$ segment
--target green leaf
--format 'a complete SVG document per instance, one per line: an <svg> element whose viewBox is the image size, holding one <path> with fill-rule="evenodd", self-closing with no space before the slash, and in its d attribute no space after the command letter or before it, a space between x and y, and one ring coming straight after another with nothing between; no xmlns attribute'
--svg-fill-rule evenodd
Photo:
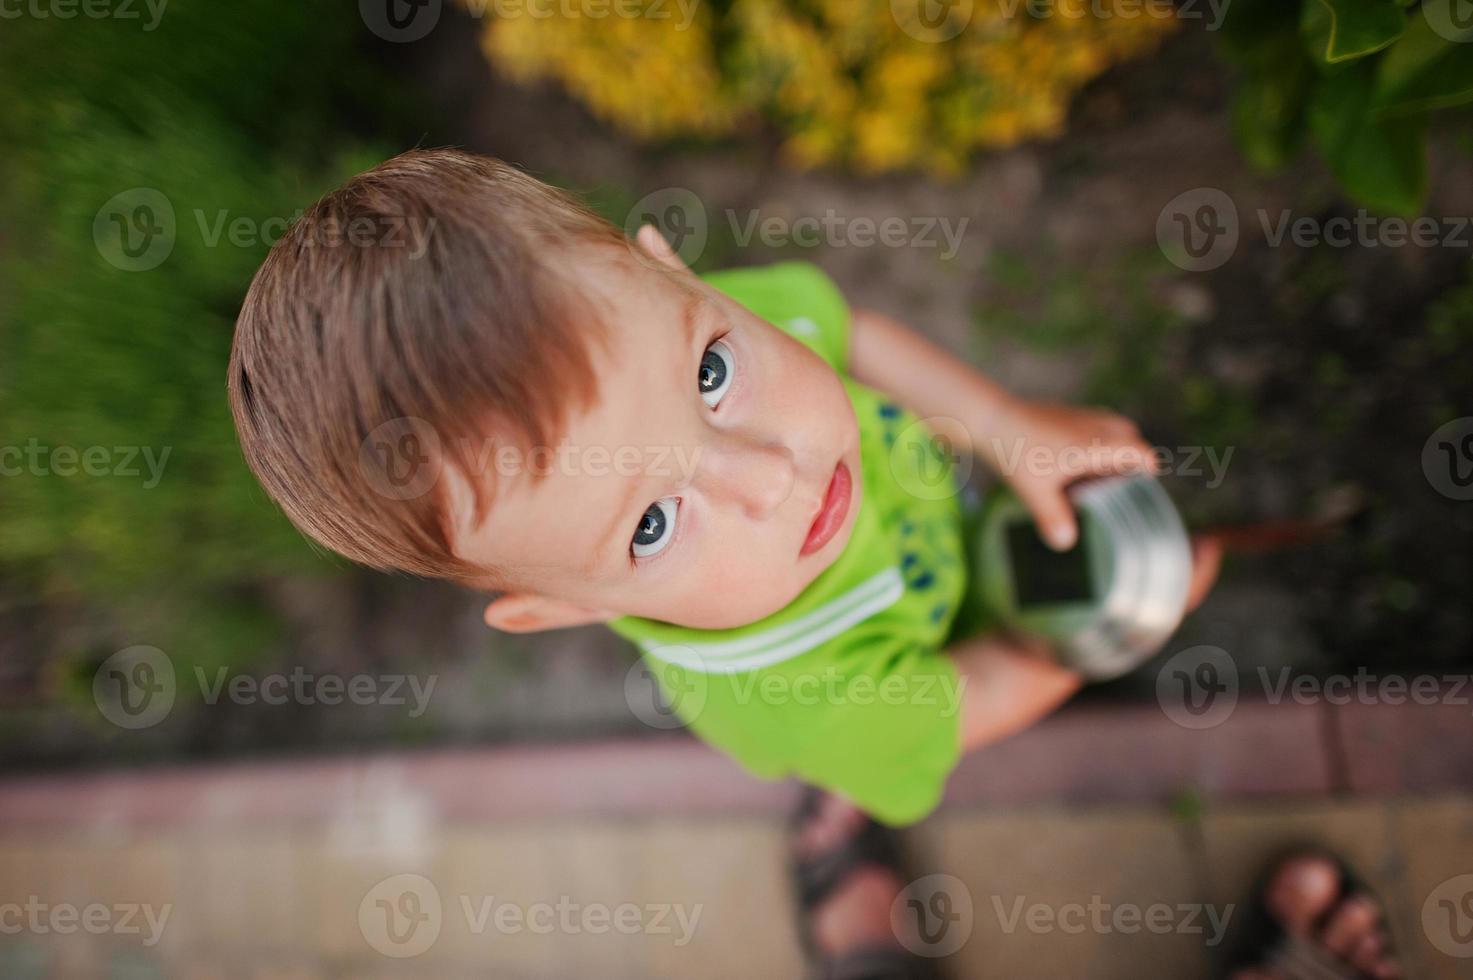
<svg viewBox="0 0 1473 980"><path fill-rule="evenodd" d="M1298 30L1298 13L1296 8L1279 0L1236 0L1226 10L1219 38L1224 56L1237 68L1238 78L1234 88L1232 123L1235 139L1247 160L1259 169L1274 170L1286 163L1302 143L1305 105L1316 73L1304 51Z"/></svg>
<svg viewBox="0 0 1473 980"><path fill-rule="evenodd" d="M1375 64L1367 62L1339 74L1321 79L1311 100L1308 112L1309 126L1328 165L1351 196L1374 210L1410 215L1419 212L1425 199L1427 178L1425 116L1379 119L1370 106L1375 79Z"/></svg>
<svg viewBox="0 0 1473 980"><path fill-rule="evenodd" d="M1400 37L1405 29L1406 17L1403 10L1388 0L1306 0L1302 9L1301 32L1312 56L1319 62L1330 65L1361 58L1390 46Z"/></svg>
<svg viewBox="0 0 1473 980"><path fill-rule="evenodd" d="M1380 61L1373 104L1376 111L1388 116L1441 109L1473 101L1473 4L1466 0L1426 0L1414 16L1405 34Z"/></svg>
<svg viewBox="0 0 1473 980"><path fill-rule="evenodd" d="M1305 108L1315 75L1312 65L1303 55L1297 35L1290 30L1263 39L1250 65L1246 62L1236 88L1232 112L1233 132L1241 150L1252 165L1265 170L1278 169L1290 160L1302 142Z"/></svg>

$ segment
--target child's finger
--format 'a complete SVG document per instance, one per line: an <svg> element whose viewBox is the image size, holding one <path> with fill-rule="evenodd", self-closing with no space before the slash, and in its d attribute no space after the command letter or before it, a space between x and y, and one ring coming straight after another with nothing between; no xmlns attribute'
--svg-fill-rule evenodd
<svg viewBox="0 0 1473 980"><path fill-rule="evenodd" d="M1077 535L1077 526L1073 507L1063 490L1057 487L1051 487L1045 490L1021 493L1046 544L1056 551L1066 551L1074 545Z"/></svg>
<svg viewBox="0 0 1473 980"><path fill-rule="evenodd" d="M1127 472L1143 472L1153 474L1157 474L1159 470L1159 462L1152 447L1147 444L1143 438L1138 436L1124 447L1126 458Z"/></svg>
<svg viewBox="0 0 1473 980"><path fill-rule="evenodd" d="M1185 610L1189 612L1197 608L1205 598L1217 578L1221 564L1224 550L1222 542L1213 535L1193 535L1191 543L1193 565Z"/></svg>
<svg viewBox="0 0 1473 980"><path fill-rule="evenodd" d="M1153 449L1145 443L1143 439L1137 437L1111 447L1103 467L1098 471L1102 474L1120 474L1145 473L1156 474L1159 469L1159 464Z"/></svg>
<svg viewBox="0 0 1473 980"><path fill-rule="evenodd" d="M1107 420L1104 438L1116 447L1111 463L1114 472L1143 472L1159 474L1160 462L1154 449L1145 439L1138 426L1133 420L1121 415L1111 415Z"/></svg>

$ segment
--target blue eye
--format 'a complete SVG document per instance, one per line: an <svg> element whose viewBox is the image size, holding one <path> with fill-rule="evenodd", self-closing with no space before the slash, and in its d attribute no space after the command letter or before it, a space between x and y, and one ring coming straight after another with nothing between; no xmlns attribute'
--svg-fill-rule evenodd
<svg viewBox="0 0 1473 980"><path fill-rule="evenodd" d="M672 538L675 530L679 502L678 498L668 497L657 501L650 506L642 517L631 542L631 553L637 558L650 557L664 550Z"/></svg>
<svg viewBox="0 0 1473 980"><path fill-rule="evenodd" d="M736 369L734 356L730 348L723 341L715 341L705 351L698 373L698 386L702 398L709 407L715 408L727 391L735 377Z"/></svg>

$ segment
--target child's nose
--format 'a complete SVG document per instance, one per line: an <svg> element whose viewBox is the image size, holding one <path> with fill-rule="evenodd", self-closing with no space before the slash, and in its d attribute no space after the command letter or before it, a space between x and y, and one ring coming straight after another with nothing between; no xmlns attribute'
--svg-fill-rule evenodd
<svg viewBox="0 0 1473 980"><path fill-rule="evenodd" d="M764 519L772 515L791 495L795 479L794 455L784 446L728 437L703 446L695 480L698 489L712 499L739 506L750 519Z"/></svg>

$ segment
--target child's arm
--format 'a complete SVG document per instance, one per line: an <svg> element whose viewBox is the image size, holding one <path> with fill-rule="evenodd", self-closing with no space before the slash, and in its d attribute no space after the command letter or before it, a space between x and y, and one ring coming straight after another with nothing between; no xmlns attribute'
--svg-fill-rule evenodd
<svg viewBox="0 0 1473 980"><path fill-rule="evenodd" d="M1081 677L1050 658L1043 640L993 632L966 640L947 648L962 681L960 735L963 751L969 751L1007 737L1039 721L1073 695L1081 685Z"/></svg>
<svg viewBox="0 0 1473 980"><path fill-rule="evenodd" d="M871 311L855 310L851 330L850 369L856 379L886 393L923 418L948 421L939 424L965 431L941 433L963 441L1018 492L1055 548L1070 548L1077 533L1073 510L1064 491L1070 483L1086 475L1153 467L1152 455L1133 422L1112 413L1022 400L894 319ZM1026 728L1054 710L1078 690L1081 678L1052 659L1042 640L994 632L956 644L947 650L965 683L960 728L963 750L975 749Z"/></svg>
<svg viewBox="0 0 1473 980"><path fill-rule="evenodd" d="M893 318L869 310L853 311L849 368L856 379L888 394L921 417L947 419L965 432L944 434L965 439L974 454L1007 480L1027 505L1053 547L1064 550L1072 545L1076 532L1073 510L1064 492L1068 485L1084 476L1154 468L1154 456L1133 422L1115 413L1020 399Z"/></svg>

